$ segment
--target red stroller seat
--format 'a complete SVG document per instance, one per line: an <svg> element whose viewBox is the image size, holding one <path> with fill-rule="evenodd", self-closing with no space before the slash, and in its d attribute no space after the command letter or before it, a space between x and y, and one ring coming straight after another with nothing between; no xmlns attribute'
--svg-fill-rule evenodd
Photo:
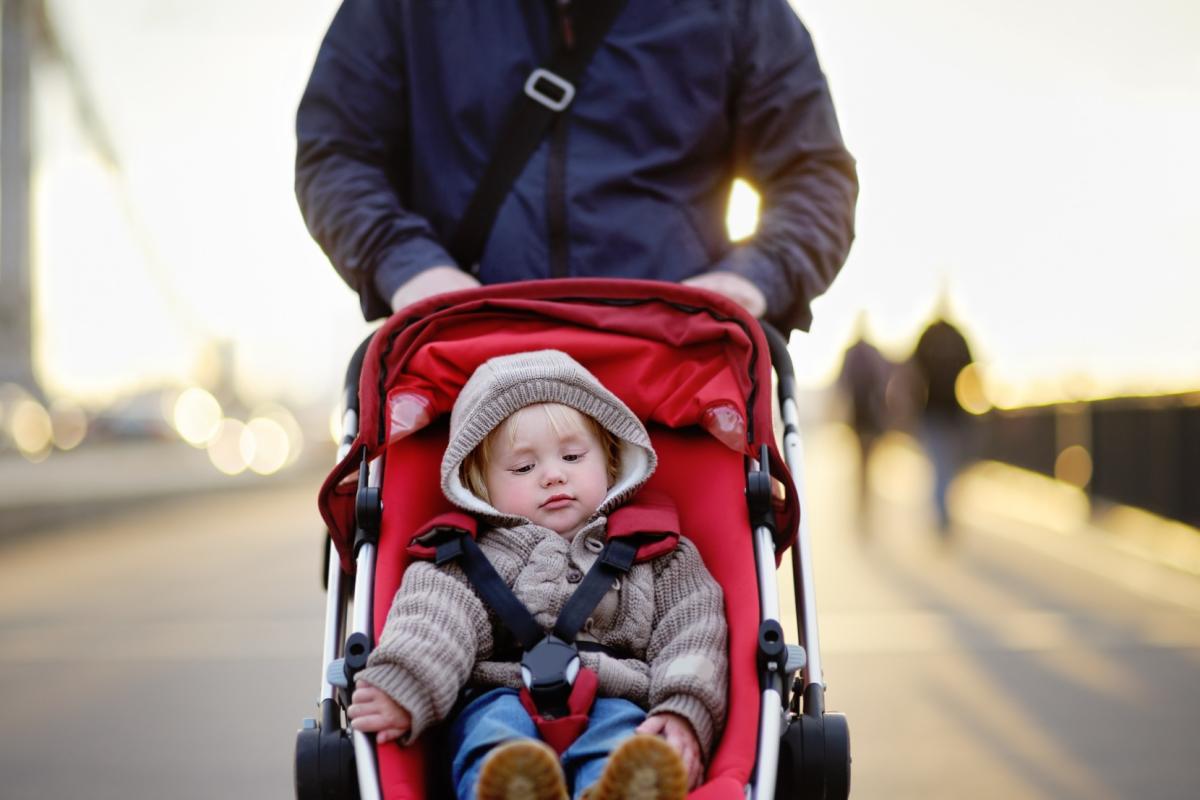
<svg viewBox="0 0 1200 800"><path fill-rule="evenodd" d="M684 534L694 542L725 594L730 646L729 712L702 784L691 798L761 797L788 796L839 797L848 795L848 733L840 715L824 714L810 585L798 580L797 601L805 649L783 646L773 569L801 530L798 491L775 443L771 407L771 353L759 324L731 302L702 290L645 281L563 280L495 286L431 298L394 316L373 335L349 386L349 428L340 460L321 490L320 505L336 554L331 563L325 661L328 670L320 726L313 721L297 740L297 797L347 796L420 799L435 791L437 759L428 741L375 748L369 737L343 728L344 689L378 637L409 557L406 548L419 526L450 507L438 488L438 468L446 440L446 416L464 382L479 364L496 355L552 347L575 357L647 423L660 463L648 487L673 497ZM356 575L353 631L338 659L351 575ZM806 654L809 660L792 703L788 702L789 682ZM357 783L344 794L330 793L329 787L356 771ZM794 398L788 363L786 387Z"/></svg>

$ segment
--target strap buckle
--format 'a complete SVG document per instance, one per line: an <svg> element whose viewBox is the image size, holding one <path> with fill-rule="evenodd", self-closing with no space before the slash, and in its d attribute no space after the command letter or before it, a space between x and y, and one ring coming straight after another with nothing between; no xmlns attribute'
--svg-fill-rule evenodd
<svg viewBox="0 0 1200 800"><path fill-rule="evenodd" d="M628 573L631 569L637 555L637 547L634 541L630 541L635 537L609 539L598 558L602 564L622 573Z"/></svg>
<svg viewBox="0 0 1200 800"><path fill-rule="evenodd" d="M581 666L577 648L553 635L548 635L531 649L524 653L521 663L521 671L523 683L529 691L539 712L547 718L560 718L569 714L568 699Z"/></svg>
<svg viewBox="0 0 1200 800"><path fill-rule="evenodd" d="M524 93L535 101L555 112L560 112L570 104L575 94L575 88L573 84L556 74L544 68L539 67L530 74L524 86ZM545 92L538 84L544 81L557 90L557 98Z"/></svg>
<svg viewBox="0 0 1200 800"><path fill-rule="evenodd" d="M449 561L460 558L464 552L463 537L469 535L464 532L444 529L438 529L440 536L435 539L435 555L434 559L435 565L440 566Z"/></svg>

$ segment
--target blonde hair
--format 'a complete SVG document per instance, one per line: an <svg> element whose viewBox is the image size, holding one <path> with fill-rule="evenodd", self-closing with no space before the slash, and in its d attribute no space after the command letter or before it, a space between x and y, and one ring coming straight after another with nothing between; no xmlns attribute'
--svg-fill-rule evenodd
<svg viewBox="0 0 1200 800"><path fill-rule="evenodd" d="M480 444L465 457L460 468L460 472L463 483L472 493L486 502L491 502L486 487L485 475L493 455L496 438L503 433L507 434L509 445L516 441L516 432L513 420L520 411L536 407L543 410L552 429L558 434L578 431L585 428L598 440L605 454L608 485L612 486L616 481L619 465L619 439L592 417L564 404L546 402L526 406L510 415L487 435Z"/></svg>

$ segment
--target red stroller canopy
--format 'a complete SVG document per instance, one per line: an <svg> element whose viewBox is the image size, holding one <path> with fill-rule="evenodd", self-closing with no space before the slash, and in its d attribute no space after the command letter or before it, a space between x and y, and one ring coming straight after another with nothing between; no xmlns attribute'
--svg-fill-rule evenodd
<svg viewBox="0 0 1200 800"><path fill-rule="evenodd" d="M566 352L587 368L646 422L676 429L700 425L729 446L757 459L766 444L772 473L784 488L775 505L775 532L780 545L790 545L798 528L799 510L787 471L773 438L770 355L761 328L738 304L713 293L676 284L633 280L567 279L497 285L431 297L396 314L374 333L364 358L359 383L359 432L347 457L335 467L320 491L319 506L347 571L353 570L355 476L364 456L377 457L390 442L414 432L449 412L459 391L478 365L495 355L551 348Z"/></svg>

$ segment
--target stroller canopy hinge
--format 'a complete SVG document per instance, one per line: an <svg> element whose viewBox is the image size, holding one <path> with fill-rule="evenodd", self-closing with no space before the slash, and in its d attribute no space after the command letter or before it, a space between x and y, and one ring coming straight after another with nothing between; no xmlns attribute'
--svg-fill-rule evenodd
<svg viewBox="0 0 1200 800"><path fill-rule="evenodd" d="M382 496L380 488L368 486L368 462L367 449L363 447L363 454L358 481L355 503L355 514L356 530L353 550L356 554L363 544L378 544L382 511Z"/></svg>
<svg viewBox="0 0 1200 800"><path fill-rule="evenodd" d="M765 527L775 533L775 523L772 505L772 488L769 464L769 450L766 444L761 447L760 457L757 466L748 467L746 491L750 520L753 529Z"/></svg>
<svg viewBox="0 0 1200 800"><path fill-rule="evenodd" d="M788 656L787 646L785 642L782 627L778 621L773 619L769 619L762 622L759 629L757 647L758 664L761 672L783 674L785 670Z"/></svg>

